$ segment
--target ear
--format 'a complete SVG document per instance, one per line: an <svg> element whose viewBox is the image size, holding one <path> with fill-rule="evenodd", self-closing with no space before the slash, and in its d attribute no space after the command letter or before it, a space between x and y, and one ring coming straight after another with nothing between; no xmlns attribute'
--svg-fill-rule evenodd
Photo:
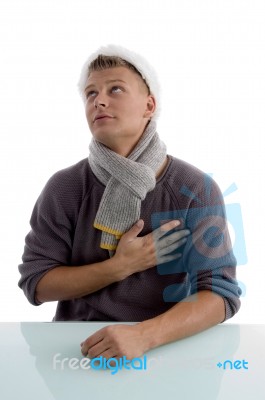
<svg viewBox="0 0 265 400"><path fill-rule="evenodd" d="M151 118L153 115L156 109L156 101L153 95L149 95L147 98L146 111L145 109L144 117L147 118Z"/></svg>

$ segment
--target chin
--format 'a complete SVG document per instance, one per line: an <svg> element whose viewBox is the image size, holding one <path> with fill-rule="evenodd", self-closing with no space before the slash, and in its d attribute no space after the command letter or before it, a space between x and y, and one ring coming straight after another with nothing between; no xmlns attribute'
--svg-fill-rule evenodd
<svg viewBox="0 0 265 400"><path fill-rule="evenodd" d="M92 134L94 137L96 139L100 141L105 139L108 138L117 138L121 136L122 135L118 132L113 130L113 131L109 129L105 129L102 127L103 128L91 130Z"/></svg>
<svg viewBox="0 0 265 400"><path fill-rule="evenodd" d="M108 138L109 134L93 134L94 139L96 140L107 147L111 148L111 140L108 140Z"/></svg>

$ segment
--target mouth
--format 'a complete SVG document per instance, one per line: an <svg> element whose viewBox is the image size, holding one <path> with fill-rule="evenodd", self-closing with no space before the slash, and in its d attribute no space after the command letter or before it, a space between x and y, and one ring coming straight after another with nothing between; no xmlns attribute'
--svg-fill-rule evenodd
<svg viewBox="0 0 265 400"><path fill-rule="evenodd" d="M113 117L109 115L99 115L95 117L93 121L94 124L96 121L103 120L112 119Z"/></svg>

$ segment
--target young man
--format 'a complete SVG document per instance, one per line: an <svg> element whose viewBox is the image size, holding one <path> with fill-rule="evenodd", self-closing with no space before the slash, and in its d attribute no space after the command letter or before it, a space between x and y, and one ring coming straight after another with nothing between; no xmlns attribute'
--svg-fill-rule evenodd
<svg viewBox="0 0 265 400"><path fill-rule="evenodd" d="M160 108L159 87L155 73L150 65L140 56L121 47L112 45L101 48L88 59L83 68L79 84L79 88L85 103L86 118L92 135L89 157L73 166L58 172L49 180L37 201L31 219L31 232L27 235L19 284L32 304L39 305L46 301L58 301L54 321L138 321L133 325L111 325L95 333L81 344L82 353L91 357L103 356L107 358L125 356L132 358L140 356L151 348L200 332L233 316L239 308L240 290L235 279L235 259L233 255L226 222L223 200L217 184L196 168L167 154L165 146L156 132L156 121Z"/></svg>

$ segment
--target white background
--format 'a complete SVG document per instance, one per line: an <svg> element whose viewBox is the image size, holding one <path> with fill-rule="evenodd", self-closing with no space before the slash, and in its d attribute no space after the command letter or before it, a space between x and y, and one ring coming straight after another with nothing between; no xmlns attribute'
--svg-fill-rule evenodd
<svg viewBox="0 0 265 400"><path fill-rule="evenodd" d="M241 309L231 322L250 323L264 323L263 294L264 280L263 241L264 206L264 168L262 142L265 125L265 7L264 0L165 0L135 1L103 0L90 1L76 0L6 0L0 4L1 72L0 78L1 186L0 207L1 219L0 240L1 246L0 321L51 321L57 303L51 303L36 307L30 305L17 285L19 277L17 266L21 261L25 236L29 230L29 220L35 201L49 177L58 170L71 165L86 157L91 136L85 119L83 105L76 88L81 68L88 55L104 44L113 43L122 45L142 54L155 66L163 88L162 113L158 126L158 130L170 153L195 165L213 176L224 192L234 181L239 189L226 197L226 203L241 203L248 258L247 264L238 266L238 278L246 287Z"/></svg>

